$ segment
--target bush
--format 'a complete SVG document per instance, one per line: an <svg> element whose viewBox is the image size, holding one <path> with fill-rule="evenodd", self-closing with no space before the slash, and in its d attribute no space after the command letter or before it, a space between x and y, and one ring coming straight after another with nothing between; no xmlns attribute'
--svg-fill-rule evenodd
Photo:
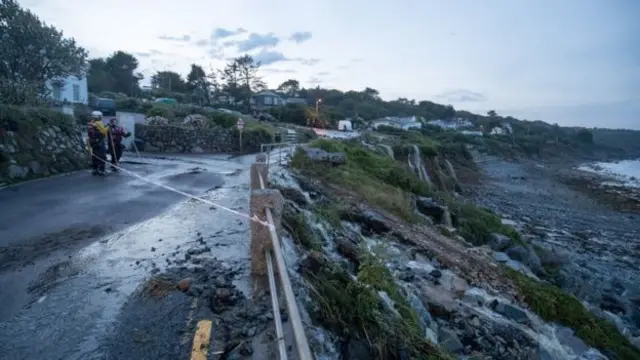
<svg viewBox="0 0 640 360"><path fill-rule="evenodd" d="M88 124L91 118L91 110L89 106L82 104L75 104L74 107L74 117L76 118L76 122L79 124Z"/></svg>
<svg viewBox="0 0 640 360"><path fill-rule="evenodd" d="M149 117L162 117L167 119L171 121L172 120L176 118L176 116L174 112L170 106L162 104L156 103L147 111L146 116Z"/></svg>
<svg viewBox="0 0 640 360"><path fill-rule="evenodd" d="M49 125L56 125L68 133L72 130L74 121L73 117L58 111L49 108L35 107L21 107L17 106L0 104L0 128L8 131L12 131L25 134L35 133L39 127Z"/></svg>
<svg viewBox="0 0 640 360"><path fill-rule="evenodd" d="M521 243L520 235L513 227L502 224L501 218L488 209L479 207L472 204L464 204L457 206L453 206L455 215L459 218L459 228L462 236L473 244L477 246L483 245L488 243L490 233L500 233L508 236L516 243Z"/></svg>

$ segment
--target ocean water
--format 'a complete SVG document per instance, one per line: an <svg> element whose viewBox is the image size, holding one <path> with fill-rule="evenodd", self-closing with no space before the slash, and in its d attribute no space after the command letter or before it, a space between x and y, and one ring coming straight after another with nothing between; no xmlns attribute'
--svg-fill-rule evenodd
<svg viewBox="0 0 640 360"><path fill-rule="evenodd" d="M583 165L578 168L580 170L587 171L610 176L616 179L616 181L606 183L609 185L617 185L631 187L636 187L640 188L640 159L637 160L628 160L613 162L601 162Z"/></svg>

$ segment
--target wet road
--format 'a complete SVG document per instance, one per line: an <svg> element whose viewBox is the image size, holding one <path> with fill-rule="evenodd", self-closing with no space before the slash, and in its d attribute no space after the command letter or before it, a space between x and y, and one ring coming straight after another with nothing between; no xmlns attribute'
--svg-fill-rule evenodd
<svg viewBox="0 0 640 360"><path fill-rule="evenodd" d="M247 262L248 222L234 215L168 191L123 173L101 178L93 178L85 172L27 183L0 191L0 357L15 359L104 359L115 345L105 344L109 329L113 328L127 297L152 274L163 270L180 247L186 248L199 232L211 234L211 241L218 247L215 256L230 263ZM248 207L248 169L254 155L231 159L225 156L183 156L170 158L153 157L133 158L131 163L124 163L123 167L145 177L188 193L199 194L213 202L246 212ZM177 337L174 328L166 331L167 343Z"/></svg>

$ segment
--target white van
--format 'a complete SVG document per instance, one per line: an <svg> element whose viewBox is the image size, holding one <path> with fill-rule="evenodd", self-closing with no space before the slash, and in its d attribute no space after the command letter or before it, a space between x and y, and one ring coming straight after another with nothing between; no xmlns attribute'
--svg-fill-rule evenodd
<svg viewBox="0 0 640 360"><path fill-rule="evenodd" d="M353 131L352 122L349 120L340 120L338 123L338 130L343 131Z"/></svg>

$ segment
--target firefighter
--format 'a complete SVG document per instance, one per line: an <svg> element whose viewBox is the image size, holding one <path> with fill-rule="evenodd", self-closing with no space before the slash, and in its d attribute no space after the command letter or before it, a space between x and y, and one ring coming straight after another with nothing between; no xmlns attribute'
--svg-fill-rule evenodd
<svg viewBox="0 0 640 360"><path fill-rule="evenodd" d="M108 144L109 152L111 156L111 171L119 171L114 165L118 164L122 155L124 146L122 143L122 139L131 136L131 132L126 132L123 127L118 124L118 119L114 117L110 119L108 138Z"/></svg>
<svg viewBox="0 0 640 360"><path fill-rule="evenodd" d="M93 111L91 114L91 121L88 127L88 141L92 154L92 163L93 175L104 176L105 174L106 152L104 141L108 133L108 128L102 122L102 113L99 111Z"/></svg>

